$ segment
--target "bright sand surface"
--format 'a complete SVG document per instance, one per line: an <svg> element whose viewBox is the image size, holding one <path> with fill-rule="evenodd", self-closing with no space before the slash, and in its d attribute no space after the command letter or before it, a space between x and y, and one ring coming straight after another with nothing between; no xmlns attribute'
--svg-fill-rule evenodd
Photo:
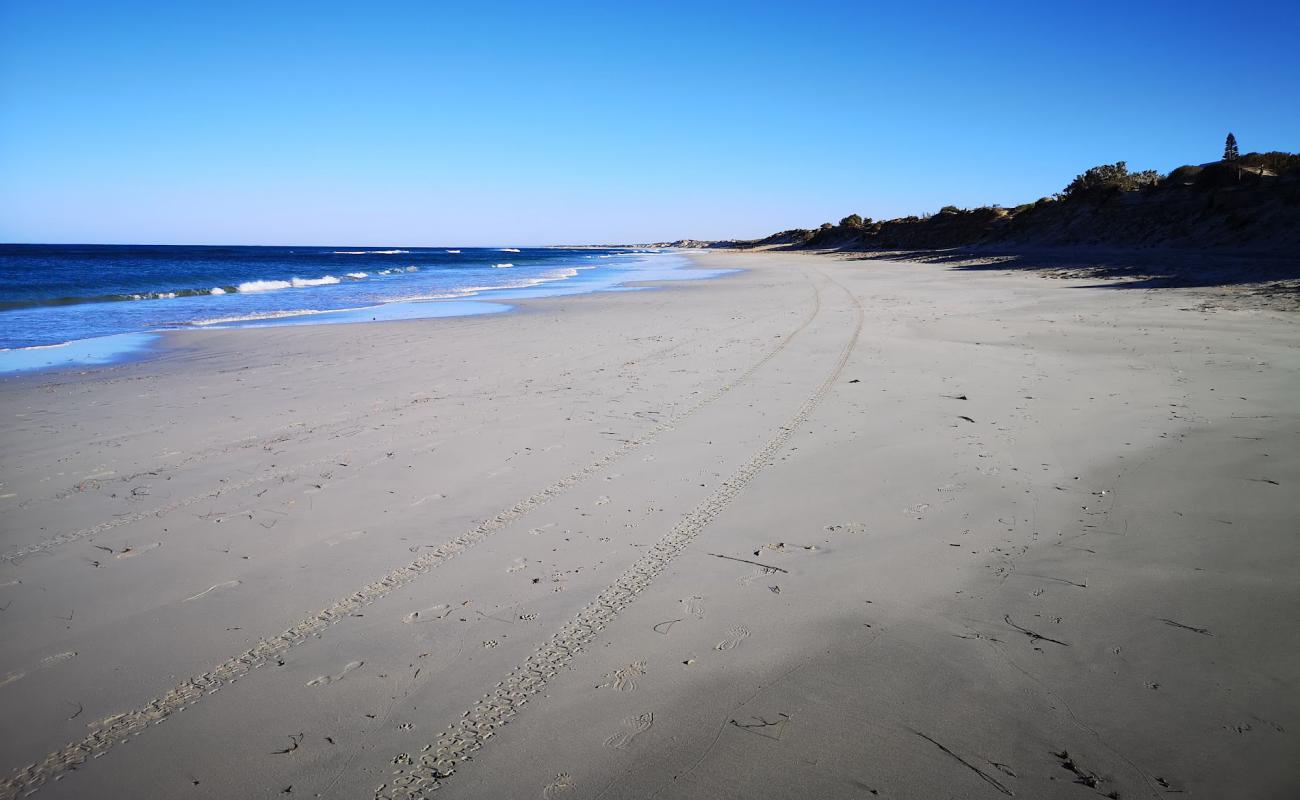
<svg viewBox="0 0 1300 800"><path fill-rule="evenodd" d="M1275 311L1204 311L1183 291L1126 291L1029 276L795 255L707 254L699 263L746 272L652 291L543 299L501 316L168 335L162 356L133 364L10 378L1 383L3 548L0 552L0 797L87 798L401 797L423 788L450 798L884 798L1291 797L1300 781L1300 354L1296 317Z"/></svg>

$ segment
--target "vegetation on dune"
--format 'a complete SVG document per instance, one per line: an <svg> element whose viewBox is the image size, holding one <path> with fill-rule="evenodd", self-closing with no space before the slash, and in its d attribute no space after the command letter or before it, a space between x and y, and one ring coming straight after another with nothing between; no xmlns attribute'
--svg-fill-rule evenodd
<svg viewBox="0 0 1300 800"><path fill-rule="evenodd" d="M1131 191L1154 185L1164 177L1154 170L1145 170L1140 172L1130 173L1124 160L1113 164L1094 167L1077 176L1062 192L1064 197L1069 198L1090 192L1115 191Z"/></svg>
<svg viewBox="0 0 1300 800"><path fill-rule="evenodd" d="M1228 134L1222 160L1207 164L1182 166L1163 176L1155 170L1130 171L1125 161L1095 166L1081 173L1057 194L1009 208L994 205L967 209L948 204L934 214L875 221L855 213L812 229L791 229L756 241L718 243L730 246L773 246L795 248L849 250L986 246L1073 246L1137 247L1152 246L1242 248L1290 252L1300 248L1300 154L1281 152L1239 154L1235 136Z"/></svg>

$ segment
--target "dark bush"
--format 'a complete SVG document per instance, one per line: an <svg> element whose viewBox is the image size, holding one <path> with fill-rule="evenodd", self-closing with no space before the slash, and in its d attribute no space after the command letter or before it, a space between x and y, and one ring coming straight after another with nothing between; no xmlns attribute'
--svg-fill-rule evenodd
<svg viewBox="0 0 1300 800"><path fill-rule="evenodd" d="M1063 191L1063 197L1074 198L1087 194L1121 191L1131 191L1153 185L1159 181L1161 177L1159 173L1153 170L1130 173L1124 160L1111 165L1101 165L1090 169L1075 178Z"/></svg>

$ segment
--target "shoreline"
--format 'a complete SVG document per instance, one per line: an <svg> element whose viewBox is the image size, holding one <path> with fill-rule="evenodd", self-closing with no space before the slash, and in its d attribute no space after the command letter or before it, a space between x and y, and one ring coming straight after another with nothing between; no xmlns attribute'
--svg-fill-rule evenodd
<svg viewBox="0 0 1300 800"><path fill-rule="evenodd" d="M1281 796L1296 778L1288 760L1300 722L1294 626L1297 498L1287 489L1300 479L1294 315L1273 311L1188 313L1185 290L1116 293L1080 281L884 262L870 266L800 254L691 254L704 267L742 269L725 281L670 282L677 291L577 294L520 303L520 313L348 326L226 330L147 362L0 383L8 453L0 478L0 600L8 647L0 656L0 797L265 796L390 797L419 784L456 797L713 797L796 791L816 796L1077 797L1081 784L1121 795Z"/></svg>
<svg viewBox="0 0 1300 800"><path fill-rule="evenodd" d="M632 275L587 287L580 280L578 289L565 285L582 273L527 286L478 289L464 296L415 300L390 300L362 307L321 310L306 309L288 310L265 316L198 325L151 328L49 344L0 349L0 377L67 369L79 369L144 360L167 348L173 335L207 331L313 325L358 324L483 315L513 311L515 306L499 300L514 302L578 294L597 294L720 277L726 275L684 264L659 265L642 258L641 278ZM683 253L666 250L665 255L682 257ZM667 277L659 275L666 270L675 276Z"/></svg>

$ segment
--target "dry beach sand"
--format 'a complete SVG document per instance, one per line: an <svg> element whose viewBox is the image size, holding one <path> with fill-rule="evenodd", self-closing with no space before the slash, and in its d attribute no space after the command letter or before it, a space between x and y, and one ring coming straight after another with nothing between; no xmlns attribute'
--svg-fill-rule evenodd
<svg viewBox="0 0 1300 800"><path fill-rule="evenodd" d="M699 262L746 272L660 290L537 300L508 315L406 322L172 334L163 355L143 363L4 379L0 562L0 798L403 797L423 791L451 798L1036 798L1293 798L1300 782L1300 413L1296 316L1275 310L1205 310L1184 290L1122 291L1066 280L777 254L707 254Z"/></svg>

